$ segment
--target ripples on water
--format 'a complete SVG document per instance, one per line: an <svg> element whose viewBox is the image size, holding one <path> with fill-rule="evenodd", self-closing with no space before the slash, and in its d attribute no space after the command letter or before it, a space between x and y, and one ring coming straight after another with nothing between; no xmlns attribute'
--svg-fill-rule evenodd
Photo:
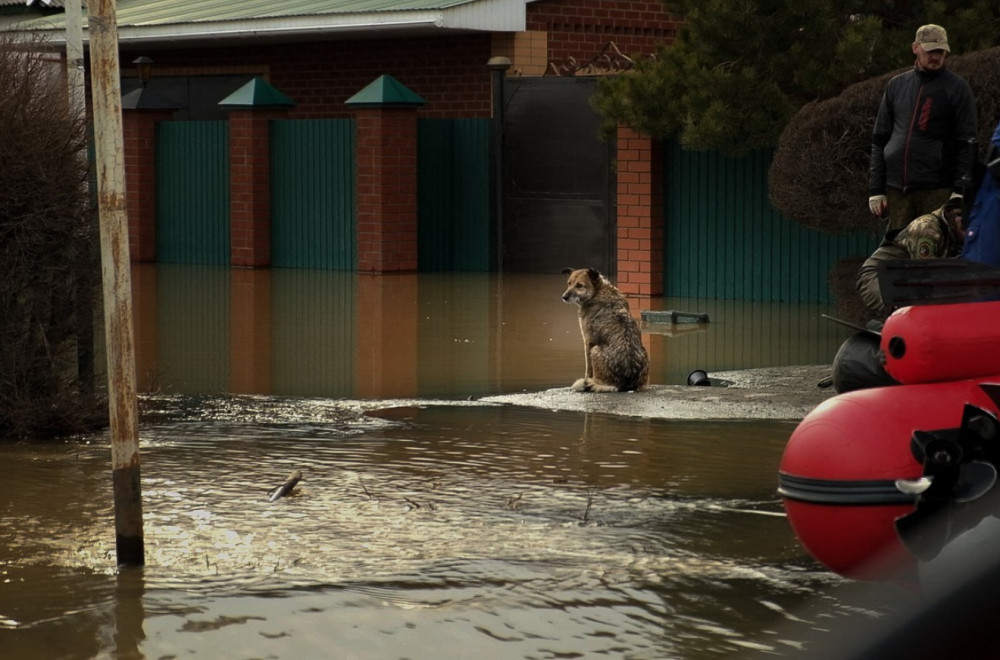
<svg viewBox="0 0 1000 660"><path fill-rule="evenodd" d="M142 459L146 569L115 572L107 439L90 438L59 446L0 446L4 525L0 534L0 641L19 658L84 657L263 657L418 658L523 657L710 658L761 650L778 655L800 645L786 630L795 610L811 600L839 606L826 592L839 581L815 566L796 546L775 494L776 469L791 423L685 423L482 406L401 407L363 416L350 402L253 397L205 399L160 397L145 400ZM294 495L268 504L266 494L296 468L304 477ZM820 624L802 620L800 633Z"/></svg>

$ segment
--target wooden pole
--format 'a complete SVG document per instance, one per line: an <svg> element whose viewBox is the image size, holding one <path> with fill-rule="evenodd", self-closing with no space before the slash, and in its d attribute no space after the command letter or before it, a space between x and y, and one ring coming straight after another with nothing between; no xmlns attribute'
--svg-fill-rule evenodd
<svg viewBox="0 0 1000 660"><path fill-rule="evenodd" d="M86 124L86 88L82 34L82 0L68 0L64 3L66 26L66 76L70 114L73 121L79 121L78 130L83 131ZM92 394L95 386L94 369L94 327L92 314L93 296L89 274L92 258L89 253L80 256L80 262L86 270L88 277L77 277L75 296L78 311L76 324L77 346L77 377L81 393ZM87 155L85 150L78 154L81 171L87 171ZM89 196L89 181L80 179L80 195Z"/></svg>
<svg viewBox="0 0 1000 660"><path fill-rule="evenodd" d="M120 81L115 0L91 0L89 4L89 28L91 60L91 77L100 227L105 329L107 352L111 442L117 557L118 565L139 566L144 564L144 555L135 367L132 316L129 248L126 206Z"/></svg>
<svg viewBox="0 0 1000 660"><path fill-rule="evenodd" d="M82 40L82 11L81 0L68 0L65 4L66 36L66 72L71 112L74 118L85 116L85 108L84 104L85 92L84 58Z"/></svg>

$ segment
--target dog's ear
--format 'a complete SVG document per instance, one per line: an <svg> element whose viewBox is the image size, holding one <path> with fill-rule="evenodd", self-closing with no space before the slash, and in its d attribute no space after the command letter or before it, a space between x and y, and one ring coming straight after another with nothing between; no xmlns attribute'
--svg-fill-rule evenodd
<svg viewBox="0 0 1000 660"><path fill-rule="evenodd" d="M597 270L593 268L588 268L587 273L589 277L593 284L597 285L601 278L601 273Z"/></svg>
<svg viewBox="0 0 1000 660"><path fill-rule="evenodd" d="M565 275L572 273L574 269L569 267L565 267L567 268L562 269L561 273Z"/></svg>

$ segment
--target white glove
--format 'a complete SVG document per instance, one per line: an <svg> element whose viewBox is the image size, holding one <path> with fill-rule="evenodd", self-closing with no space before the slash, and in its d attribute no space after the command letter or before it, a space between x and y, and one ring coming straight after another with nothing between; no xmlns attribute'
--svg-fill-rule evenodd
<svg viewBox="0 0 1000 660"><path fill-rule="evenodd" d="M874 195L869 198L869 207L872 214L878 217L884 216L888 208L888 200L886 195Z"/></svg>

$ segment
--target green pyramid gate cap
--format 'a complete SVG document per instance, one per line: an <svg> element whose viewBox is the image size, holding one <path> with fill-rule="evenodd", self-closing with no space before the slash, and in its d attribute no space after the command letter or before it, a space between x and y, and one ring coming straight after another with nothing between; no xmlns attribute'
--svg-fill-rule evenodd
<svg viewBox="0 0 1000 660"><path fill-rule="evenodd" d="M356 107L382 107L386 106L401 107L414 107L423 105L427 102L390 75L383 74L346 101L346 105Z"/></svg>
<svg viewBox="0 0 1000 660"><path fill-rule="evenodd" d="M218 103L221 108L239 108L290 107L295 105L294 101L267 82L258 75Z"/></svg>

